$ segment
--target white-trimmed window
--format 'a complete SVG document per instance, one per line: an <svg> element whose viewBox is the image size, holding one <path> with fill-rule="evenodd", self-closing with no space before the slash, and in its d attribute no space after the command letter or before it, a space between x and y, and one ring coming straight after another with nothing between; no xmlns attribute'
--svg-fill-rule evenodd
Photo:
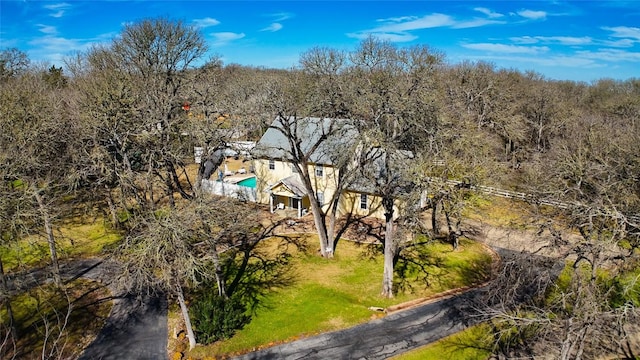
<svg viewBox="0 0 640 360"><path fill-rule="evenodd" d="M275 161L274 159L270 159L269 162L268 166L269 170L275 170Z"/></svg>
<svg viewBox="0 0 640 360"><path fill-rule="evenodd" d="M316 164L315 167L315 173L316 177L323 177L324 169L322 164Z"/></svg>
<svg viewBox="0 0 640 360"><path fill-rule="evenodd" d="M324 193L322 192L316 192L316 194L317 200L319 205L322 206L324 205Z"/></svg>
<svg viewBox="0 0 640 360"><path fill-rule="evenodd" d="M367 208L368 210L368 201L367 194L360 194L360 209L366 210Z"/></svg>

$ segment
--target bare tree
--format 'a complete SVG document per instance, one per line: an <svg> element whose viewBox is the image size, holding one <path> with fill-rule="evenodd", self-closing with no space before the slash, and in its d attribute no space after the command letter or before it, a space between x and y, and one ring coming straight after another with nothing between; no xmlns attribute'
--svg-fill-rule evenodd
<svg viewBox="0 0 640 360"><path fill-rule="evenodd" d="M320 243L320 251L323 257L332 257L336 242L336 219L341 195L353 178L354 169L349 166L352 160L349 156L356 139L355 128L348 116L347 106L349 93L342 72L346 64L345 55L339 51L326 48L314 48L301 55L300 61L301 69L291 71L290 76L280 79L273 83L266 102L266 107L271 112L276 114L276 119L268 126L282 138L281 142L268 145L283 159L290 162L299 176L309 201ZM312 173L314 164L330 165L335 171L337 188L321 204L318 195L320 185Z"/></svg>
<svg viewBox="0 0 640 360"><path fill-rule="evenodd" d="M124 286L134 292L157 291L165 291L174 295L177 299L184 319L191 348L195 346L196 342L184 297L184 287L197 282L205 272L205 264L199 256L195 245L196 241L193 237L188 224L184 221L183 212L167 209L156 215L151 214L146 218L136 217L137 223L132 227L123 244L118 252L125 269Z"/></svg>
<svg viewBox="0 0 640 360"><path fill-rule="evenodd" d="M0 53L0 80L4 81L12 77L18 76L24 73L29 67L30 61L26 53L23 52L16 48L9 48L3 49Z"/></svg>
<svg viewBox="0 0 640 360"><path fill-rule="evenodd" d="M28 196L26 196L24 189L8 181L1 181L0 196L0 246L5 249L11 247L22 235L26 233L27 225L23 223L25 213L21 209L28 201ZM15 341L18 339L17 326L11 302L11 294L9 286L9 282L2 256L0 256L0 300L5 308L7 315L7 323L3 322L2 325L7 327L8 331L3 328L0 332L2 339L0 347L0 354L4 354L12 344L15 348Z"/></svg>
<svg viewBox="0 0 640 360"><path fill-rule="evenodd" d="M506 356L550 355L560 359L582 359L604 354L635 356L630 334L637 329L637 303L635 274L630 271L638 261L636 250L640 234L638 222L634 216L640 205L635 174L638 156L637 141L638 131L629 122L617 122L597 117L582 118L582 124L572 123L570 138L559 139L553 144L550 156L537 170L536 184L538 207L531 217L540 228L540 233L560 257L546 260L547 265L541 268L533 265L530 259L518 259L505 264L514 268L505 270L495 283L494 298L484 301L496 306L482 311L490 318L498 347L494 350ZM551 264L564 265L565 260L569 264L557 281ZM505 298L511 294L522 294L516 298ZM567 229L576 232L580 236L571 236ZM608 339L619 339L612 343Z"/></svg>
<svg viewBox="0 0 640 360"><path fill-rule="evenodd" d="M349 119L340 119L307 117L301 118L294 116L283 117L279 116L270 126L273 136L270 143L259 144L253 152L258 155L281 158L289 162L299 176L305 193L308 197L320 243L320 252L323 257L332 257L336 243L335 234L335 227L339 201L343 191L350 182L349 174L353 174L353 168L347 168L351 161L350 157L355 141L350 140L356 138L355 129ZM330 165L334 170L332 175L337 186L331 195L324 199L324 203L320 202L319 193L323 191L322 185L314 173L316 164Z"/></svg>
<svg viewBox="0 0 640 360"><path fill-rule="evenodd" d="M61 284L59 275L57 251L53 232L56 220L65 212L65 197L71 195L77 177L74 160L79 139L79 128L68 115L64 91L53 91L43 80L39 71L34 70L4 82L0 88L1 120L3 134L1 138L3 166L1 172L2 182L18 184L27 191L39 215L39 222L32 225L41 226L42 232L32 226L31 231L45 236L49 246L53 270L53 278L56 284Z"/></svg>
<svg viewBox="0 0 640 360"><path fill-rule="evenodd" d="M83 54L73 64L72 69L80 89L83 118L91 125L94 135L86 145L86 153L94 159L94 174L102 185L106 187L107 197L111 195L110 189L118 187L124 199L120 203L129 204L132 199L137 203L138 210L155 208L159 201L167 201L174 205L174 193L186 198L193 197L180 180L180 175L185 175L184 160L193 151L182 144L184 132L188 130L187 115L182 108L184 103L190 95L185 83L192 78L190 70L206 50L202 34L195 29L176 21L160 18L145 20L124 26L120 37L107 46L93 48L87 54Z"/></svg>
<svg viewBox="0 0 640 360"><path fill-rule="evenodd" d="M433 144L437 131L437 109L435 101L435 72L442 62L442 55L424 46L403 49L399 49L387 42L370 38L363 41L357 50L350 54L352 66L349 72L349 78L358 84L358 96L351 113L361 120L362 148L360 155L360 168L365 178L373 184L373 193L380 196L385 215L384 260L384 268L382 296L393 297L393 263L399 252L399 240L394 237L396 216L402 216L406 214L396 214L396 201L402 198L416 198L408 194L410 189L420 190L411 185L411 160L415 151L424 145ZM413 204L408 204L405 209L413 209Z"/></svg>
<svg viewBox="0 0 640 360"><path fill-rule="evenodd" d="M236 200L228 198L211 198L204 195L174 208L164 208L144 219L136 218L136 222L118 251L118 256L125 265L122 284L131 291L161 291L173 295L179 304L186 328L191 348L195 347L196 341L185 299L186 291L211 278L215 278L219 295L223 297L229 297L241 287L241 279L246 275L242 269L247 267L251 258L255 255L257 245L263 240L272 236L273 230L278 224L262 224L258 222L258 210ZM229 254L242 253L239 269L230 280L226 277L229 272L229 266L236 266L235 257Z"/></svg>

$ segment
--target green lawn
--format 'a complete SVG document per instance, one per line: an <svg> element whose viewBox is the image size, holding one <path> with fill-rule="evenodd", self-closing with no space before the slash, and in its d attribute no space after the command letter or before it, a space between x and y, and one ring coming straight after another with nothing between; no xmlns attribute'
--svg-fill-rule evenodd
<svg viewBox="0 0 640 360"><path fill-rule="evenodd" d="M233 339L195 348L190 354L194 359L233 353L239 353L323 332L346 328L384 315L378 312L372 312L368 307L386 307L407 301L431 296L442 291L469 285L476 282L480 276L487 277L491 258L485 246L464 239L459 249L453 252L450 245L437 243L426 246L432 256L439 257L440 268L430 267L433 277L429 287L412 280L412 290L398 294L393 300L380 297L382 273L382 256L371 259L363 256L364 247L347 241L340 242L334 259L323 259L313 253L297 253L291 270L296 280L295 285L274 291L264 302L254 315L251 323L236 333ZM310 237L308 241L315 245L316 237Z"/></svg>
<svg viewBox="0 0 640 360"><path fill-rule="evenodd" d="M490 340L487 334L489 333L486 325L478 325L449 336L437 342L415 350L396 356L390 359L397 360L456 360L460 359L471 360L487 360L491 354L489 350ZM487 343L487 348L478 347L478 344Z"/></svg>

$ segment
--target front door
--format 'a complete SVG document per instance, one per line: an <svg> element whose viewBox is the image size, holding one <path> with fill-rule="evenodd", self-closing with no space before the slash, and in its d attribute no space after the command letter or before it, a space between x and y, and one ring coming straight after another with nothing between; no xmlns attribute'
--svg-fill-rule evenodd
<svg viewBox="0 0 640 360"><path fill-rule="evenodd" d="M297 209L299 208L300 199L294 198L290 198L290 202L289 206L292 208Z"/></svg>

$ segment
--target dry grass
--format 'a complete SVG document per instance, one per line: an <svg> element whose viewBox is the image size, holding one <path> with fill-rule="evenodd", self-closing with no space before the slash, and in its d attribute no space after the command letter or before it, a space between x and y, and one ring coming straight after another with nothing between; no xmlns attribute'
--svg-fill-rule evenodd
<svg viewBox="0 0 640 360"><path fill-rule="evenodd" d="M466 210L464 214L467 219L478 221L497 227L503 227L522 230L532 227L531 215L534 211L532 206L522 201L497 197L475 197Z"/></svg>

